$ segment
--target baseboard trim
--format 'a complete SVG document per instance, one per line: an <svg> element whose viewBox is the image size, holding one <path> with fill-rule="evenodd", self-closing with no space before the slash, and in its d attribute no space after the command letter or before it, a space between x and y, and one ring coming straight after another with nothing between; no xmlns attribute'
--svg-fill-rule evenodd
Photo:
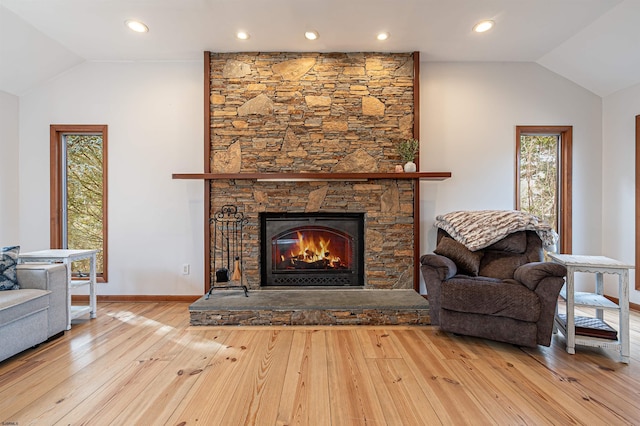
<svg viewBox="0 0 640 426"><path fill-rule="evenodd" d="M192 303L199 299L202 295L97 295L97 302L185 302ZM72 295L72 303L78 303L89 304L89 295Z"/></svg>
<svg viewBox="0 0 640 426"><path fill-rule="evenodd" d="M640 312L640 305L630 302L629 303L629 308L630 310ZM618 304L619 303L619 299L615 297L606 295L603 296L608 299L614 303Z"/></svg>

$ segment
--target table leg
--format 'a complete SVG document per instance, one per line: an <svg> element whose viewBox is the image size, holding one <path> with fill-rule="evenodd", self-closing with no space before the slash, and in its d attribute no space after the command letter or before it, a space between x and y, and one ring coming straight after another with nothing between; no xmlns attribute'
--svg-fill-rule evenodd
<svg viewBox="0 0 640 426"><path fill-rule="evenodd" d="M90 314L90 318L96 318L97 312L97 307L96 284L96 254L94 253L90 258L90 309L91 309Z"/></svg>
<svg viewBox="0 0 640 426"><path fill-rule="evenodd" d="M574 296L575 298L574 289L574 269L571 267L567 267L566 298L566 314L567 322L566 327L567 333L566 337L567 343L566 351L570 354L575 354L575 327Z"/></svg>
<svg viewBox="0 0 640 426"><path fill-rule="evenodd" d="M72 278L71 261L68 259L64 259L63 262L66 266L67 270L67 324L67 330L71 330L71 321L72 315L71 311L72 301L72 286L71 288Z"/></svg>
<svg viewBox="0 0 640 426"><path fill-rule="evenodd" d="M603 295L604 294L603 273L601 272L596 272L595 275L596 280L596 284L595 293L599 295ZM595 315L597 319L602 320L604 319L603 312L605 311L602 309L595 309Z"/></svg>
<svg viewBox="0 0 640 426"><path fill-rule="evenodd" d="M628 364L630 356L630 342L629 319L629 271L626 269L622 271L619 277L619 305L620 309L619 318L620 335L619 337L621 345L621 361Z"/></svg>

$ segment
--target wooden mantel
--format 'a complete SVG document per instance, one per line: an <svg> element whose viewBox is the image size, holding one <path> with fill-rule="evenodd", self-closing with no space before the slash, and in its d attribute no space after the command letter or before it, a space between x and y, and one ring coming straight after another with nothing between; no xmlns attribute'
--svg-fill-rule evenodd
<svg viewBox="0 0 640 426"><path fill-rule="evenodd" d="M335 180L343 181L356 180L381 179L413 179L437 181L441 181L451 177L451 172L415 172L411 173L407 172L389 173L380 172L370 173L347 173L311 172L309 173L176 173L172 174L172 179L219 180L227 179L262 180L279 180L283 181L318 180L324 181Z"/></svg>

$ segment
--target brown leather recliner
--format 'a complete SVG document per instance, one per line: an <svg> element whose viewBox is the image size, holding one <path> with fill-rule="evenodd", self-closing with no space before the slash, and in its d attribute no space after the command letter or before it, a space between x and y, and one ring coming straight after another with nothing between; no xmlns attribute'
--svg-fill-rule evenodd
<svg viewBox="0 0 640 426"><path fill-rule="evenodd" d="M501 240L481 250L472 252L449 236L444 230L438 228L437 247L433 253L421 256L421 271L425 281L430 308L431 323L448 332L479 337L523 346L550 345L555 311L559 293L564 283L566 267L552 262L543 262L542 241L535 231L521 231L510 234Z"/></svg>

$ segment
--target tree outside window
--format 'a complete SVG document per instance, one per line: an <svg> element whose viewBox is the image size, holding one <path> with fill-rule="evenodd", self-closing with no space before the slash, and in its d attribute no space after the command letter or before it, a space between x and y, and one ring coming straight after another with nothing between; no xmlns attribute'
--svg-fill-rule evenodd
<svg viewBox="0 0 640 426"><path fill-rule="evenodd" d="M547 222L558 232L558 159L559 135L522 135L520 141L520 209L535 215Z"/></svg>
<svg viewBox="0 0 640 426"><path fill-rule="evenodd" d="M102 248L104 240L103 231L103 187L102 183L103 169L103 139L101 134L93 135L70 134L64 136L66 148L66 207L66 219L64 225L67 231L62 233L64 247L72 249L99 249L96 259L96 270L99 275L104 273L104 259ZM74 264L75 271L79 274L87 274L89 270L89 259L85 259Z"/></svg>
<svg viewBox="0 0 640 426"><path fill-rule="evenodd" d="M572 126L516 126L516 146L515 201L516 209L526 211L535 215L549 223L558 233L560 238L557 248L558 253L571 253L572 247Z"/></svg>
<svg viewBox="0 0 640 426"><path fill-rule="evenodd" d="M99 249L96 259L96 270L99 281L107 281L107 125L51 125L51 248L72 249ZM78 277L88 276L89 268L89 259L72 263L72 273Z"/></svg>

